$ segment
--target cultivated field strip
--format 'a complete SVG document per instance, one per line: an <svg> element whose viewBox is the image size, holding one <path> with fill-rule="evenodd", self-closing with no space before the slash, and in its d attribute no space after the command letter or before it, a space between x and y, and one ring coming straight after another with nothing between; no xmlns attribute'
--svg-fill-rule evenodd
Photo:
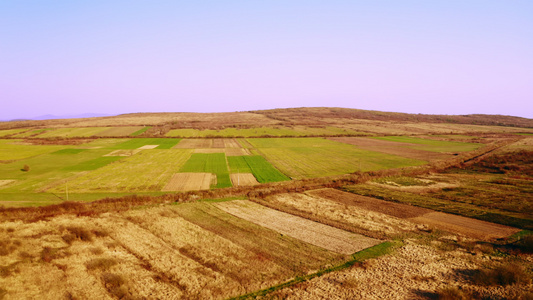
<svg viewBox="0 0 533 300"><path fill-rule="evenodd" d="M95 298L100 299L127 298L133 296L145 299L222 299L251 292L284 282L292 278L345 262L348 256L332 252L228 214L211 203L201 202L136 209L120 213L108 213L97 216L87 217L64 215L33 223L7 222L0 224L0 240L17 247L0 256L0 271L10 276L0 276L0 287L5 288L10 298L18 299L54 299L69 298L84 299Z"/></svg>
<svg viewBox="0 0 533 300"><path fill-rule="evenodd" d="M230 174L230 177L233 184L233 186L249 186L258 185L259 183L252 173L233 173L235 174Z"/></svg>
<svg viewBox="0 0 533 300"><path fill-rule="evenodd" d="M301 240L314 245L336 252L348 255L369 247L374 246L382 241L375 239L352 233L285 213L268 208L246 200L236 200L230 202L216 203L217 207L231 214L262 226Z"/></svg>
<svg viewBox="0 0 533 300"><path fill-rule="evenodd" d="M162 191L184 191L201 190L205 190L209 189L212 181L213 174L209 173L175 173L172 177L168 183L162 188Z"/></svg>
<svg viewBox="0 0 533 300"><path fill-rule="evenodd" d="M337 224L354 232L381 239L390 237L408 231L416 231L416 224L382 213L375 212L356 206L346 205L330 199L315 196L305 193L288 193L271 196L265 199L270 206L281 209L289 212L318 220L329 220Z"/></svg>
<svg viewBox="0 0 533 300"><path fill-rule="evenodd" d="M451 214L440 212L431 212L420 216L408 219L414 222L425 224L446 230L452 232L462 234L474 238L482 240L490 240L507 237L522 230L519 229L502 225Z"/></svg>
<svg viewBox="0 0 533 300"><path fill-rule="evenodd" d="M213 139L182 139L178 144L173 147L176 149L189 149L208 148L212 148L213 143Z"/></svg>
<svg viewBox="0 0 533 300"><path fill-rule="evenodd" d="M218 286L230 286L230 280L224 277L220 274L181 254L179 250L168 244L152 233L133 223L127 220L118 218L114 218L110 220L99 220L99 225L104 229L110 232L110 236L117 241L125 248L147 264L157 272L166 274L172 281L176 283L185 295L196 295L203 298L212 297L220 292Z"/></svg>
<svg viewBox="0 0 533 300"><path fill-rule="evenodd" d="M416 144L405 143L390 141L379 140L370 138L354 137L330 137L329 140L335 141L357 146L359 148L366 150L380 152L388 154L396 155L408 158L430 161L449 157L450 156L442 153L407 148L407 146L416 146Z"/></svg>
<svg viewBox="0 0 533 300"><path fill-rule="evenodd" d="M69 191L76 192L84 192L107 191L111 192L132 191L159 191L168 183L173 174L177 173L182 166L191 155L191 150L179 149L156 149L152 150L144 150L132 156L123 159L119 162L115 162L83 175L68 182ZM51 190L54 192L64 192L66 188L65 183Z"/></svg>
<svg viewBox="0 0 533 300"><path fill-rule="evenodd" d="M424 208L381 200L332 189L322 189L320 190L308 191L307 194L337 202L344 205L348 205L358 207L370 211L385 214L413 222L439 228L448 231L465 235L477 239L488 240L507 237L521 230L511 227L460 216L439 212Z"/></svg>

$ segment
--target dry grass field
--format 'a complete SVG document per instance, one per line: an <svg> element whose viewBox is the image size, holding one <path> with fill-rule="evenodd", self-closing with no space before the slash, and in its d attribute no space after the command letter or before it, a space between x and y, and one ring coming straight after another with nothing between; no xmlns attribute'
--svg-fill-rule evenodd
<svg viewBox="0 0 533 300"><path fill-rule="evenodd" d="M0 122L0 287L0 299L451 299L533 299L533 120L503 116L470 115L460 116L415 115L336 108L300 108L228 113L167 113L133 114L88 119Z"/></svg>

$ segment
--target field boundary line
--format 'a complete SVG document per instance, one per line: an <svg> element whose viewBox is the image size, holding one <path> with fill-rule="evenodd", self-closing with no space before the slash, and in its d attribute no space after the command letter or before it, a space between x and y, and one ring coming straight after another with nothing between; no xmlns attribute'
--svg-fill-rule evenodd
<svg viewBox="0 0 533 300"><path fill-rule="evenodd" d="M231 300L254 299L260 296L265 296L275 291L292 286L293 285L319 277L329 273L343 270L353 266L357 263L361 263L366 260L379 257L390 253L397 248L402 246L404 242L393 240L395 241L387 241L365 249L351 255L352 259L346 262L326 269L320 270L314 273L302 276L298 276L293 279L271 287L236 297L228 298Z"/></svg>

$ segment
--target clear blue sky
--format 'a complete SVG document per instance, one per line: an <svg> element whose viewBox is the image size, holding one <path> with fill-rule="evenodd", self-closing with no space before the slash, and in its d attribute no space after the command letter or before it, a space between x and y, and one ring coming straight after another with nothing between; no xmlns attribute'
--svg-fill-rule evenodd
<svg viewBox="0 0 533 300"><path fill-rule="evenodd" d="M90 112L115 114L133 112L215 112L309 106L329 106L416 113L445 114L462 114L479 113L512 115L533 118L533 1L467 1L400 1L369 0L365 1L277 1L100 1L0 0L0 120L51 114L70 115Z"/></svg>

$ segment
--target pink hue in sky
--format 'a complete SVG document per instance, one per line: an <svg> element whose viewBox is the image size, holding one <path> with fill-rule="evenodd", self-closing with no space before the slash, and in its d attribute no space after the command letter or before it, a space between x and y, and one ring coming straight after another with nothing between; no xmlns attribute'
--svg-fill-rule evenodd
<svg viewBox="0 0 533 300"><path fill-rule="evenodd" d="M90 112L113 114L135 112L170 112L174 111L215 112L309 106L329 106L428 114L467 114L476 113L512 115L533 118L533 1L315 1L146 1L0 1L0 120L31 117L48 114L72 115Z"/></svg>

